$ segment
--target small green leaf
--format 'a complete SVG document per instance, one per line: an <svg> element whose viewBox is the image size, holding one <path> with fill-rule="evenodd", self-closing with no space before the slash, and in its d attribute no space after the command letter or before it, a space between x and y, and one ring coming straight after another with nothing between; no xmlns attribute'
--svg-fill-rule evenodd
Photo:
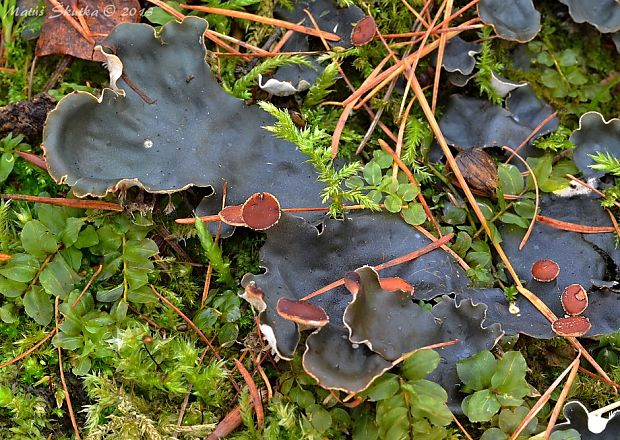
<svg viewBox="0 0 620 440"><path fill-rule="evenodd" d="M12 171L15 163L15 159L12 153L4 153L0 158L0 182L4 182L8 177Z"/></svg>
<svg viewBox="0 0 620 440"><path fill-rule="evenodd" d="M525 200L519 201L514 203L513 207L515 211L519 216L529 220L534 216L535 208L535 203L531 200Z"/></svg>
<svg viewBox="0 0 620 440"><path fill-rule="evenodd" d="M497 365L497 361L491 352L487 351L482 351L457 363L457 373L462 382L468 387L476 391L488 388L491 384L491 380L496 369Z"/></svg>
<svg viewBox="0 0 620 440"><path fill-rule="evenodd" d="M494 415L498 412L501 406L495 395L490 390L486 390L477 391L473 394L466 397L462 403L462 407L464 414L468 417L471 422L487 422L491 420Z"/></svg>
<svg viewBox="0 0 620 440"><path fill-rule="evenodd" d="M36 258L27 254L15 254L0 270L0 274L11 280L24 283L29 282L35 277L40 265Z"/></svg>
<svg viewBox="0 0 620 440"><path fill-rule="evenodd" d="M411 413L414 419L426 418L433 424L439 426L446 426L452 422L452 415L446 404L447 398L447 393L440 385L424 379L411 381L401 386L410 395L411 401Z"/></svg>
<svg viewBox="0 0 620 440"><path fill-rule="evenodd" d="M74 271L67 263L61 254L57 254L53 259L41 273L39 277L40 284L48 294L58 296L63 300L74 288L76 283L80 281L80 277Z"/></svg>
<svg viewBox="0 0 620 440"><path fill-rule="evenodd" d="M375 418L370 416L369 411L364 408L357 417L355 417L353 425L352 440L377 440L379 436L378 428L375 422Z"/></svg>
<svg viewBox="0 0 620 440"><path fill-rule="evenodd" d="M408 224L415 225L420 225L424 223L427 219L426 214L423 207L420 203L410 203L407 208L402 209L401 214L403 218Z"/></svg>
<svg viewBox="0 0 620 440"><path fill-rule="evenodd" d="M397 375L390 373L384 373L383 375L376 379L368 389L364 393L370 401L378 401L387 399L395 395L400 390L400 383L399 378Z"/></svg>
<svg viewBox="0 0 620 440"><path fill-rule="evenodd" d="M520 406L513 409L505 408L502 409L499 415L498 424L502 431L509 433L514 432L519 425L525 418L529 411L528 407ZM531 422L526 426L522 432L526 436L533 435L536 431L538 424L537 418L533 418Z"/></svg>
<svg viewBox="0 0 620 440"><path fill-rule="evenodd" d="M305 408L315 403L315 398L312 392L304 389L298 386L291 389L289 395L292 401L302 408Z"/></svg>
<svg viewBox="0 0 620 440"><path fill-rule="evenodd" d="M499 217L500 221L506 224L513 224L525 229L527 229L529 225L529 222L525 219L515 214L508 212L506 212Z"/></svg>
<svg viewBox="0 0 620 440"><path fill-rule="evenodd" d="M486 220L490 220L494 215L494 212L492 207L488 203L480 201L477 201L477 203L484 216Z"/></svg>
<svg viewBox="0 0 620 440"><path fill-rule="evenodd" d="M417 351L404 361L401 370L402 376L409 380L416 380L425 378L429 374L436 369L440 361L440 357L438 353L432 350L426 349Z"/></svg>
<svg viewBox="0 0 620 440"><path fill-rule="evenodd" d="M389 399L380 401L377 406L377 422L379 429L380 438L384 439L405 440L410 438L409 434L410 430L408 414L408 411L403 398L400 394Z"/></svg>
<svg viewBox="0 0 620 440"><path fill-rule="evenodd" d="M327 431L331 426L332 422L332 418L329 412L320 405L316 404L312 404L306 408L306 413L309 420L312 426L320 433Z"/></svg>
<svg viewBox="0 0 620 440"><path fill-rule="evenodd" d="M518 399L527 395L529 391L529 387L525 379L527 368L526 362L522 354L518 351L510 351L505 353L503 357L498 361L496 370L491 380L491 386L499 393L504 393Z"/></svg>
<svg viewBox="0 0 620 440"><path fill-rule="evenodd" d="M97 245L99 242L99 238L95 229L92 225L87 225L84 229L79 232L77 239L72 245L78 249L88 248Z"/></svg>
<svg viewBox="0 0 620 440"><path fill-rule="evenodd" d="M218 332L218 341L220 345L230 344L236 340L239 332L238 327L236 323L229 322L222 325Z"/></svg>
<svg viewBox="0 0 620 440"><path fill-rule="evenodd" d="M369 185L374 186L378 185L382 179L382 175L381 168L378 163L374 161L369 161L365 166L363 170L363 174L364 178Z"/></svg>
<svg viewBox="0 0 620 440"><path fill-rule="evenodd" d="M386 169L392 166L393 162L393 159L391 155L381 150L374 150L373 153L373 160L379 165L381 169Z"/></svg>
<svg viewBox="0 0 620 440"><path fill-rule="evenodd" d="M445 222L451 225L460 225L465 223L467 219L467 212L464 208L459 208L449 203L445 208L443 212L443 218Z"/></svg>
<svg viewBox="0 0 620 440"><path fill-rule="evenodd" d="M53 301L50 295L46 293L43 289L37 286L32 286L26 293L23 298L24 309L27 315L35 320L39 325L46 325L50 323L53 315Z"/></svg>
<svg viewBox="0 0 620 440"><path fill-rule="evenodd" d="M11 303L3 305L0 309L0 320L5 323L10 324L18 320L19 319L15 312L15 305Z"/></svg>
<svg viewBox="0 0 620 440"><path fill-rule="evenodd" d="M398 196L391 194L386 197L384 202L386 210L393 213L397 213L401 211L402 207L402 201Z"/></svg>
<svg viewBox="0 0 620 440"><path fill-rule="evenodd" d="M520 194L524 188L524 179L517 167L510 164L500 163L498 167L499 184L504 194Z"/></svg>
<svg viewBox="0 0 620 440"><path fill-rule="evenodd" d="M114 302L122 296L123 292L123 285L121 284L110 289L97 291L96 295L97 301L104 302Z"/></svg>
<svg viewBox="0 0 620 440"><path fill-rule="evenodd" d="M496 427L493 427L488 429L484 432L480 438L480 440L508 440L508 436L505 432L500 429Z"/></svg>
<svg viewBox="0 0 620 440"><path fill-rule="evenodd" d="M4 277L0 277L0 293L6 297L9 298L19 297L25 291L28 286L28 284L21 282L15 281Z"/></svg>
<svg viewBox="0 0 620 440"><path fill-rule="evenodd" d="M452 250L462 257L466 255L466 253L470 248L472 243L472 239L470 235L464 231L460 231L457 235L454 244L451 246Z"/></svg>
<svg viewBox="0 0 620 440"><path fill-rule="evenodd" d="M354 176L345 180L345 186L348 188L353 189L362 188L365 184L364 180L360 177L358 176Z"/></svg>
<svg viewBox="0 0 620 440"><path fill-rule="evenodd" d="M550 437L550 440L581 440L581 436L580 436L579 432L573 429L568 429L570 430L565 430L553 432Z"/></svg>
<svg viewBox="0 0 620 440"><path fill-rule="evenodd" d="M420 192L420 188L416 185L409 183L405 183L403 184L399 184L397 191L397 193L404 201L409 202L414 200L418 196Z"/></svg>
<svg viewBox="0 0 620 440"><path fill-rule="evenodd" d="M20 234L21 238L22 246L26 252L38 258L43 258L48 254L55 253L58 249L58 244L53 234L49 232L46 226L38 220L31 220L25 224Z"/></svg>
<svg viewBox="0 0 620 440"><path fill-rule="evenodd" d="M62 232L58 235L58 239L67 247L71 246L76 243L81 229L85 222L79 218L71 217L67 219L65 227Z"/></svg>

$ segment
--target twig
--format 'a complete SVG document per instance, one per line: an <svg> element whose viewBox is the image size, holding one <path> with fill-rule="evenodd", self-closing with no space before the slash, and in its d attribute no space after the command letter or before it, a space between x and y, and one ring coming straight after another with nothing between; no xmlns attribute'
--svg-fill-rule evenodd
<svg viewBox="0 0 620 440"><path fill-rule="evenodd" d="M242 424L241 412L239 406L236 406L233 410L228 413L218 424L213 432L208 436L206 440L219 440L225 437L232 432L238 427Z"/></svg>
<svg viewBox="0 0 620 440"><path fill-rule="evenodd" d="M52 5L53 5L55 10L60 12L61 14L89 44L94 46L96 43L95 41L83 27L78 23L58 0L49 0Z"/></svg>
<svg viewBox="0 0 620 440"><path fill-rule="evenodd" d="M387 268L410 261L434 250L446 243L454 237L454 233L450 233L441 238L436 241L405 255L388 261L373 267L377 272ZM341 278L301 298L301 301L306 301L312 298L320 295L339 286L344 285L344 278Z"/></svg>
<svg viewBox="0 0 620 440"><path fill-rule="evenodd" d="M579 367L579 362L575 362L573 366L568 377L566 382L559 396L549 420L547 427L544 434L544 439L549 440L550 435L553 428L558 418L560 412L567 397L571 387L577 375ZM579 355L578 353L577 359L579 359Z"/></svg>
<svg viewBox="0 0 620 440"><path fill-rule="evenodd" d="M521 157L517 152L517 151L507 146L503 146L503 148L511 152L513 156L515 156L522 162L529 172L533 180L535 192L535 204L534 215L533 215L527 230L520 244L518 249L522 250L530 236L532 232L537 216L539 209L540 198L539 191L539 187L538 183L537 178L533 170L526 160Z"/></svg>
<svg viewBox="0 0 620 440"><path fill-rule="evenodd" d="M605 194L587 183L570 174L566 174L566 177L587 188L595 193L601 197L605 197ZM614 200L614 205L619 208L620 208L620 203L615 201Z"/></svg>
<svg viewBox="0 0 620 440"><path fill-rule="evenodd" d="M432 112L435 113L439 86L439 82L441 74L443 59L445 50L446 40L446 33L440 34L438 51L437 56L436 68L433 86L433 91L432 95L431 108ZM449 26L449 22L447 20L449 18L452 8L453 4L453 0L448 0L445 12L446 19L445 18L443 27L446 28Z"/></svg>
<svg viewBox="0 0 620 440"><path fill-rule="evenodd" d="M318 32L314 29L292 23L282 20L257 15L241 11L194 5L180 4L179 6L186 9L195 10L212 14L220 15L235 18L248 20L293 30L297 32L317 37L321 37L334 42L340 41L340 37L337 35L329 32L323 31Z"/></svg>
<svg viewBox="0 0 620 440"><path fill-rule="evenodd" d="M103 268L103 264L100 264L87 283L71 306L72 309L76 307L76 306L81 300L83 296L86 292L89 289L96 278L101 272Z"/></svg>
<svg viewBox="0 0 620 440"><path fill-rule="evenodd" d="M553 391L557 388L564 378L571 370L575 364L579 365L580 356L578 355L571 363L550 386L531 409L526 416L521 422L511 436L509 440L515 440L524 429L538 413L550 398Z"/></svg>
<svg viewBox="0 0 620 440"><path fill-rule="evenodd" d="M523 141L516 147L512 153L504 163L509 163L516 154L536 135L548 122L556 116L558 112L556 110L540 122Z"/></svg>
<svg viewBox="0 0 620 440"><path fill-rule="evenodd" d="M25 160L35 166L47 172L47 166L45 162L42 158L35 154L18 150L14 151L16 153Z"/></svg>
<svg viewBox="0 0 620 440"><path fill-rule="evenodd" d="M55 198L34 196L18 194L0 194L0 198L38 203L50 204L51 205L83 209L93 209L122 212L123 208L119 205L114 203L106 202L95 200L71 199L63 198Z"/></svg>
<svg viewBox="0 0 620 440"><path fill-rule="evenodd" d="M464 427L460 422L457 417L453 414L452 415L453 421L455 422L457 426L465 436L468 440L473 440L473 439L469 433L468 433Z"/></svg>
<svg viewBox="0 0 620 440"><path fill-rule="evenodd" d="M58 354L58 363L61 382L69 415L74 431L76 439L80 440L81 438L79 430L73 409L69 392L65 379L62 358L62 350L59 344L57 348ZM60 298L56 296L55 303L55 329L57 333L58 331L59 320L58 307Z"/></svg>
<svg viewBox="0 0 620 440"><path fill-rule="evenodd" d="M544 216L540 214L536 216L537 221L557 229L573 232L584 233L588 234L605 233L615 232L615 228L613 226L607 227L589 226L572 223Z"/></svg>
<svg viewBox="0 0 620 440"><path fill-rule="evenodd" d="M258 429L260 430L264 423L264 413L263 409L262 400L259 394L258 389L251 375L245 367L240 361L235 359L235 363L237 368L241 374L249 388L250 395L254 408L256 414L257 420Z"/></svg>
<svg viewBox="0 0 620 440"><path fill-rule="evenodd" d="M466 271L470 270L470 266L454 251L449 247L445 245L441 245L441 248L452 256L462 268ZM420 225L413 226L421 233L431 240L437 242L438 238L434 236Z"/></svg>

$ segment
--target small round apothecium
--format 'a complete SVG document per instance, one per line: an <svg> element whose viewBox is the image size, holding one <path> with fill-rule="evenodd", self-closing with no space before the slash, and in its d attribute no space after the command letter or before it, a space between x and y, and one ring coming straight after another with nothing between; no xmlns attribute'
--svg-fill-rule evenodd
<svg viewBox="0 0 620 440"><path fill-rule="evenodd" d="M570 317L560 318L553 322L552 327L553 331L560 336L567 337L579 337L585 335L591 328L591 324L588 318L581 316L572 316Z"/></svg>
<svg viewBox="0 0 620 440"><path fill-rule="evenodd" d="M317 328L325 326L329 322L329 318L322 308L304 301L296 300L292 300L285 298L280 298L277 303L276 309L278 314L285 319L296 323L303 327Z"/></svg>
<svg viewBox="0 0 620 440"><path fill-rule="evenodd" d="M560 268L558 264L554 261L550 259L542 259L537 261L533 264L531 269L531 273L534 279L541 282L551 282L555 280L558 276L560 272Z"/></svg>
<svg viewBox="0 0 620 440"><path fill-rule="evenodd" d="M266 192L262 193L256 193L246 200L241 209L241 216L245 224L252 229L257 230L265 230L275 225L281 217L280 205L276 197L269 193Z"/></svg>
<svg viewBox="0 0 620 440"><path fill-rule="evenodd" d="M561 296L561 303L566 313L573 316L579 315L584 312L588 305L588 296L586 290L579 284L571 284L565 288Z"/></svg>

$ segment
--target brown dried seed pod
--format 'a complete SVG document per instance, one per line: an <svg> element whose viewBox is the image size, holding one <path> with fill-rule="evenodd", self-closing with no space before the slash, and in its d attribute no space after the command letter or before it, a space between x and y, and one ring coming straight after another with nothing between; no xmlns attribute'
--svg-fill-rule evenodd
<svg viewBox="0 0 620 440"><path fill-rule="evenodd" d="M561 296L562 305L566 313L574 316L583 313L588 305L588 296L586 290L579 284L571 284L565 288Z"/></svg>
<svg viewBox="0 0 620 440"><path fill-rule="evenodd" d="M372 41L376 33L377 28L374 19L370 16L366 16L359 21L354 27L351 36L351 41L353 45L357 46L361 46L367 44Z"/></svg>
<svg viewBox="0 0 620 440"><path fill-rule="evenodd" d="M461 151L455 158L458 167L467 183L471 188L487 195L494 195L499 181L497 167L491 156L481 149L477 148L469 150Z"/></svg>
<svg viewBox="0 0 620 440"><path fill-rule="evenodd" d="M591 324L588 318L581 316L573 316L571 317L560 318L553 322L552 327L553 331L560 336L569 337L579 337L585 335L591 328Z"/></svg>
<svg viewBox="0 0 620 440"><path fill-rule="evenodd" d="M242 218L247 226L255 230L265 230L275 225L278 221L281 214L280 209L280 205L276 197L269 193L265 192L263 193L256 193L249 198L242 206Z"/></svg>
<svg viewBox="0 0 620 440"><path fill-rule="evenodd" d="M550 259L542 259L537 261L533 264L531 269L531 273L534 279L541 282L551 282L557 278L560 272L560 268L558 264L554 261Z"/></svg>

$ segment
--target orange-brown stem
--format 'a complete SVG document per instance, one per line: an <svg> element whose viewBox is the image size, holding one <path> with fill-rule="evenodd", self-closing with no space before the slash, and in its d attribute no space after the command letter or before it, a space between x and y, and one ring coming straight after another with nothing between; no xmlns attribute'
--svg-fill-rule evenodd
<svg viewBox="0 0 620 440"><path fill-rule="evenodd" d="M451 240L454 236L454 234L450 233L434 242L403 256L391 260L373 267L376 271L380 271L384 269L398 265L412 260L432 251ZM301 301L305 301L320 295L337 287L344 285L344 278L341 278L301 298Z"/></svg>
<svg viewBox="0 0 620 440"><path fill-rule="evenodd" d="M124 210L120 205L113 203L95 200L72 199L62 198L54 198L35 196L16 194L0 194L0 198L38 203L50 204L52 205L83 209L94 209L121 212Z"/></svg>
<svg viewBox="0 0 620 440"><path fill-rule="evenodd" d="M341 38L337 35L329 32L323 31L318 32L314 29L292 23L282 20L261 16L245 12L211 7L181 4L182 8L204 12L211 14L221 15L225 16L253 21L261 23L293 30L297 32L317 37L322 37L329 41L339 42Z"/></svg>

